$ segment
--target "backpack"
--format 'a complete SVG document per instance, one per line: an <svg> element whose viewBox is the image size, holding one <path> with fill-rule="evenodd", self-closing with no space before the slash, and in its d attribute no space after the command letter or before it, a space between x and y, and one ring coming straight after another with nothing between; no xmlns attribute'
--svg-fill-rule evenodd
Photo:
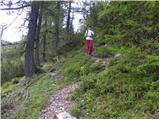
<svg viewBox="0 0 160 120"><path fill-rule="evenodd" d="M93 35L91 32L91 36L88 36L88 31L87 29L87 33L85 37L92 37Z"/></svg>

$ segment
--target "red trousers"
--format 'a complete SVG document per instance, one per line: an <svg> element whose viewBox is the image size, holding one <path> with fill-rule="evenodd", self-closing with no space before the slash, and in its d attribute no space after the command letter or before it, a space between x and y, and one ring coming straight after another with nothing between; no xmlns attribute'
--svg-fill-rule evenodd
<svg viewBox="0 0 160 120"><path fill-rule="evenodd" d="M86 52L90 55L92 55L93 49L93 40L86 40Z"/></svg>

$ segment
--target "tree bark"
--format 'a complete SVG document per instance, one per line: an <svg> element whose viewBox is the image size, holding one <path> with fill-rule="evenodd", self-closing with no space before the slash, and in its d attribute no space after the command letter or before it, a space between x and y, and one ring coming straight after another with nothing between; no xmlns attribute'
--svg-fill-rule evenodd
<svg viewBox="0 0 160 120"><path fill-rule="evenodd" d="M40 39L39 41L40 35L41 26L42 20L42 5L41 5L39 10L38 23L36 34L35 43L36 43L35 56L35 64L38 68L40 65L39 52L39 43Z"/></svg>
<svg viewBox="0 0 160 120"><path fill-rule="evenodd" d="M66 29L68 33L70 30L70 19L71 7L71 1L69 1L68 16L67 17L67 24Z"/></svg>
<svg viewBox="0 0 160 120"><path fill-rule="evenodd" d="M45 54L46 48L46 43L47 29L47 18L45 18L45 24L44 22L45 26L45 31L43 37L43 50L42 54L43 58L43 61L46 61L46 52Z"/></svg>
<svg viewBox="0 0 160 120"><path fill-rule="evenodd" d="M58 56L58 48L59 44L58 46L59 42L59 23L60 9L60 3L58 0L57 4L57 8L56 6L57 10L57 18L55 20L55 38L56 36L55 44L55 48L56 56Z"/></svg>
<svg viewBox="0 0 160 120"><path fill-rule="evenodd" d="M25 62L24 66L25 76L30 78L31 77L33 73L35 68L34 59L34 40L36 33L37 24L38 12L39 9L37 4L33 2L32 2L30 15L29 26L28 24L29 29L27 37L27 41L25 51Z"/></svg>
<svg viewBox="0 0 160 120"><path fill-rule="evenodd" d="M90 7L91 17L92 15L93 21L93 26L97 26L98 21L97 17L98 18L97 12L97 8L95 2L94 4L93 2L92 7Z"/></svg>

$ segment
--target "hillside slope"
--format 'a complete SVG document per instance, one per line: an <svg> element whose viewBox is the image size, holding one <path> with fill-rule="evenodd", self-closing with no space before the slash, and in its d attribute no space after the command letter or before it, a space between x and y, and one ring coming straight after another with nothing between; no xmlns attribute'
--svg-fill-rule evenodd
<svg viewBox="0 0 160 120"><path fill-rule="evenodd" d="M119 58L119 59L112 57L101 60L93 59L85 55L84 47L72 51L65 55L60 58L58 62L47 64L43 67L46 69L54 68L54 69L58 70L61 76L60 80L56 82L51 80L51 78L45 73L37 75L33 78L34 83L30 86L28 90L30 95L25 101L25 96L19 99L17 104L14 97L15 95L18 99L19 91L23 90L23 86L20 85L23 81L23 77L21 82L18 77L19 83L17 84L13 84L13 81L5 83L2 88L5 96L7 90L9 90L8 97L4 99L5 103L2 105L2 111L10 101L13 104L17 107L18 104L18 110L14 109L15 112L11 113L7 118L39 118L43 107L47 106L50 96L53 92L56 93L56 91L64 86L74 83L78 82L82 82L80 88L75 91L69 98L77 103L73 106L70 110L73 116L84 118L158 118L158 82L150 80L138 79L132 74L128 74L124 66L127 57ZM109 64L104 64L104 60L105 61L109 62ZM119 72L121 70L124 72Z"/></svg>
<svg viewBox="0 0 160 120"><path fill-rule="evenodd" d="M129 2L125 1L114 1L107 5L102 2L100 2L93 6L92 9L91 14L87 21L87 24L92 25L96 35L94 43L95 45L95 56L102 58L109 58L109 66L100 68L100 63L96 63L91 60L86 60L85 59L86 63L80 64L83 59L81 58L77 59L72 67L78 66L74 68L72 70L73 75L77 75L80 80L84 83L81 88L77 92L73 98L76 98L77 104L73 110L72 110L75 115L79 116L83 116L83 118L158 118L158 104L159 98L158 96L159 92L158 67L159 69L158 58L158 2L154 1L133 1ZM118 52L121 57L119 58L114 57Z"/></svg>
<svg viewBox="0 0 160 120"><path fill-rule="evenodd" d="M24 89L24 77L17 77L4 83L2 87L2 118L39 118L41 115L41 111L49 105L49 98L59 90L64 88L66 86L74 83L81 82L80 87L74 91L68 99L72 100L75 104L69 110L72 115L78 118L86 118L104 119L117 118L121 119L128 118L136 118L134 119L143 118L149 119L159 118L159 85L158 70L159 66L158 61L158 6L157 1L126 2L116 1L117 2L112 2L108 5L101 3L95 5L97 11L93 11L96 13L98 23L95 24L94 17L96 17L91 15L88 19L86 24L91 24L96 35L94 39L94 56L92 57L85 54L85 44L70 47L66 44L59 49L60 57L51 62L44 62L42 68L43 72L38 74L34 74L31 85L27 89ZM59 75L58 80L55 81L49 74L54 70L58 71Z"/></svg>

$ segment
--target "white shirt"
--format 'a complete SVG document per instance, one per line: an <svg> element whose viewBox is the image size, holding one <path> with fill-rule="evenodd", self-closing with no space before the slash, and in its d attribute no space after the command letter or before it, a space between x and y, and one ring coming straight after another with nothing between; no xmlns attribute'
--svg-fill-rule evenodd
<svg viewBox="0 0 160 120"><path fill-rule="evenodd" d="M93 38L94 32L91 30L86 30L85 34L86 40L93 40Z"/></svg>

